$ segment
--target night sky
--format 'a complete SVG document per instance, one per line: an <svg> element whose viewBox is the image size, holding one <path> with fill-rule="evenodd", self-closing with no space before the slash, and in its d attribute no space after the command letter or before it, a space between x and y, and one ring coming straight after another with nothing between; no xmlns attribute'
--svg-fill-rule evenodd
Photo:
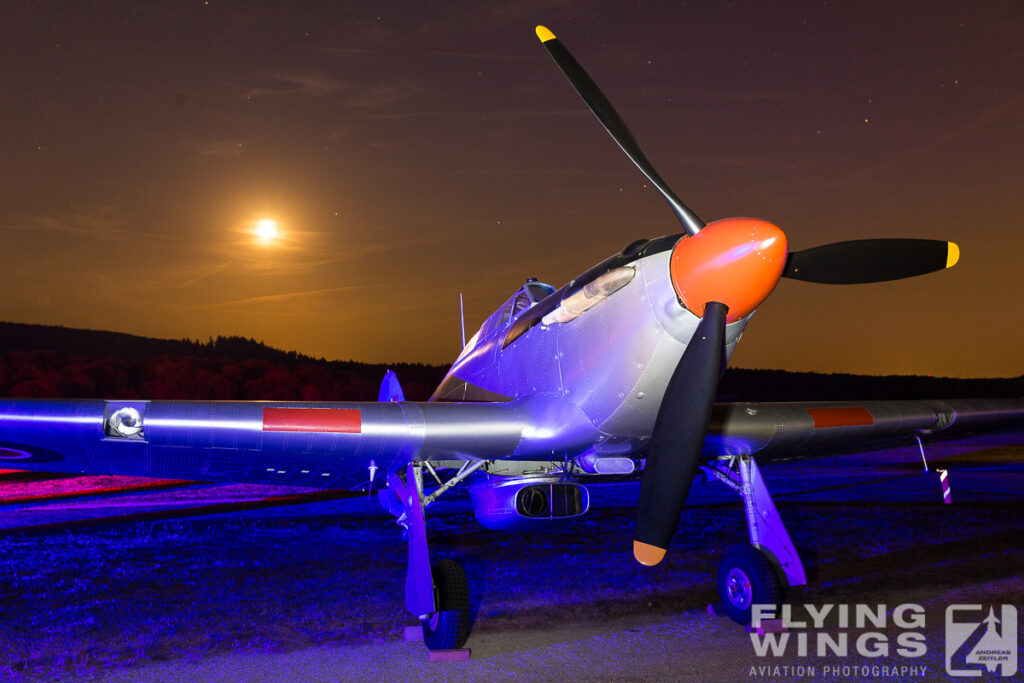
<svg viewBox="0 0 1024 683"><path fill-rule="evenodd" d="M1024 4L1017 2L491 2L7 2L0 13L0 319L180 338L239 334L316 356L367 361L449 362L459 351L458 292L465 292L467 335L529 275L558 286L636 238L680 232L672 214L585 108L533 34L536 23L548 25L601 85L672 188L705 221L733 215L766 217L784 228L795 250L837 240L887 236L955 239L963 251L957 268L908 281L843 288L783 280L752 322L734 359L735 366L840 372L1005 376L1024 373L1024 317L1019 310L1024 278ZM263 241L253 233L257 220L277 220L280 235Z"/></svg>

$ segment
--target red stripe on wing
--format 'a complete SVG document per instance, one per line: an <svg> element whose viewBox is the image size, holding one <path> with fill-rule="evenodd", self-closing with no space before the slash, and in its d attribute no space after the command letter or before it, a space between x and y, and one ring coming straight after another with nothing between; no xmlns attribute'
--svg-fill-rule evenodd
<svg viewBox="0 0 1024 683"><path fill-rule="evenodd" d="M284 432L321 432L344 433L361 433L361 411L356 409L285 408L263 408L263 431Z"/></svg>
<svg viewBox="0 0 1024 683"><path fill-rule="evenodd" d="M826 408L806 409L812 418L816 429L832 427L869 426L874 424L873 416L865 407L840 407L836 408Z"/></svg>

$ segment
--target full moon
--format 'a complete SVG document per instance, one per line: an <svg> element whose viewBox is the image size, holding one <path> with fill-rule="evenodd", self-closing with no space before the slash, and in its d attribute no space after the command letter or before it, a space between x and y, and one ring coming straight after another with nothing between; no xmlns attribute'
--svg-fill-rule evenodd
<svg viewBox="0 0 1024 683"><path fill-rule="evenodd" d="M279 237L279 229L277 221L269 219L256 220L254 232L259 241L266 243L270 242Z"/></svg>

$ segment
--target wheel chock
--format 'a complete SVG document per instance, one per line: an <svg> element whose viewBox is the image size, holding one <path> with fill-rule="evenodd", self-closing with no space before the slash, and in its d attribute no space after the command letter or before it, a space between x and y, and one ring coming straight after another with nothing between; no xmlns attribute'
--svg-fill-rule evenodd
<svg viewBox="0 0 1024 683"><path fill-rule="evenodd" d="M404 629L403 638L405 643L420 642L424 641L422 626L418 624L411 626L406 626Z"/></svg>
<svg viewBox="0 0 1024 683"><path fill-rule="evenodd" d="M439 650L430 650L428 656L430 662L462 662L470 660L471 651L468 647L461 649Z"/></svg>
<svg viewBox="0 0 1024 683"><path fill-rule="evenodd" d="M721 603L709 603L707 610L708 614L712 616L718 617L722 617L727 616Z"/></svg>
<svg viewBox="0 0 1024 683"><path fill-rule="evenodd" d="M771 619L769 620L762 620L757 627L748 624L745 630L750 633L756 633L759 635L764 635L768 633L787 633L788 629L785 625L783 620L779 619Z"/></svg>

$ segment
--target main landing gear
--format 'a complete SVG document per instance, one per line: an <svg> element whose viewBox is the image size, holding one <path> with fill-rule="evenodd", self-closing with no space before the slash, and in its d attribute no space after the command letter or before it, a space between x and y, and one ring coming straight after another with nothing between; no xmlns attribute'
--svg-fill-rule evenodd
<svg viewBox="0 0 1024 683"><path fill-rule="evenodd" d="M776 609L785 598L788 587L806 585L805 570L774 504L754 459L749 456L731 456L702 467L709 479L716 478L740 495L744 503L750 544L733 546L723 556L717 572L717 586L723 608L728 616L739 624L750 624L753 605L769 605Z"/></svg>
<svg viewBox="0 0 1024 683"><path fill-rule="evenodd" d="M456 649L461 648L468 639L470 610L468 581L461 565L450 559L443 559L432 565L432 573L436 611L421 620L424 642L430 650Z"/></svg>
<svg viewBox="0 0 1024 683"><path fill-rule="evenodd" d="M463 480L484 464L484 461L465 462L457 474L428 496L424 496L422 471L424 467L434 474L429 462L410 462L405 470L388 478L388 488L379 492L382 507L396 515L398 523L406 529L408 544L408 560L405 593L406 609L421 621L424 642L430 650L449 650L462 648L468 638L470 617L469 588L464 570L456 561L449 559L439 560L431 566L426 536L424 508L438 498L442 493Z"/></svg>

